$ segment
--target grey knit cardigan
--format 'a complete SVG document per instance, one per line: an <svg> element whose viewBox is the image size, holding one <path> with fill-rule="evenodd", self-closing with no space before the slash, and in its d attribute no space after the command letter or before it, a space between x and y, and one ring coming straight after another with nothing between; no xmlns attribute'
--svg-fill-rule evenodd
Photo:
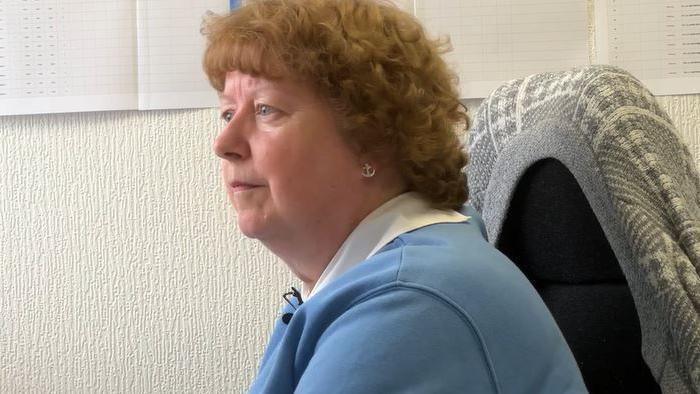
<svg viewBox="0 0 700 394"><path fill-rule="evenodd" d="M516 184L526 169L541 158L555 158L564 164L575 176L599 221L629 283L639 314L642 332L642 354L664 393L700 392L700 181L692 158L686 146L679 140L671 121L646 88L626 71L608 66L591 66L566 72L544 73L505 83L484 100L476 115L469 139L470 163L468 174L472 204L483 216L490 241L496 243Z"/></svg>

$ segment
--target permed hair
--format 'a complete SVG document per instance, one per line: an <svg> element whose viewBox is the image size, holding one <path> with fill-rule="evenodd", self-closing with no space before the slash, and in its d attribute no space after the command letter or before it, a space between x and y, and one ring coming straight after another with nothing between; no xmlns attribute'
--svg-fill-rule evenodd
<svg viewBox="0 0 700 394"><path fill-rule="evenodd" d="M456 74L448 68L441 55L449 50L449 40L430 40L421 25L411 16L390 3L374 0L253 0L227 15L209 17L203 29L208 41L204 57L204 69L213 87L223 92L227 72L234 70L271 79L294 78L310 84L337 109L344 139L361 154L380 154L394 161L409 190L419 192L437 209L459 209L468 197L466 178L462 170L468 161L457 133L467 131L470 119L458 99Z"/></svg>

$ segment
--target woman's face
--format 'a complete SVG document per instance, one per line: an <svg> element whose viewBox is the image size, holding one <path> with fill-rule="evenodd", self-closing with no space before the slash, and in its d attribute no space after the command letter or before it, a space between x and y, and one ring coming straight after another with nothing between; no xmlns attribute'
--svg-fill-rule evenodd
<svg viewBox="0 0 700 394"><path fill-rule="evenodd" d="M320 98L308 85L288 80L267 80L235 71L227 73L224 90L220 97L220 109L225 125L214 142L214 151L222 160L222 171L229 198L237 212L239 228L246 236L270 242L291 237L296 234L322 232L324 226L332 225L344 207L356 205L363 195L358 189L362 181L360 160L343 140L337 127L333 111L328 103Z"/></svg>

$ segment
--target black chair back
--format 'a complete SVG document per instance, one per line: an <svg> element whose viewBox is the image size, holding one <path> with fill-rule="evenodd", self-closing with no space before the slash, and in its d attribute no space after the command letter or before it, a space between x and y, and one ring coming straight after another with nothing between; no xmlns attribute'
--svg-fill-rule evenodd
<svg viewBox="0 0 700 394"><path fill-rule="evenodd" d="M573 175L562 163L554 159L545 159L536 163L527 170L519 181L512 198L500 237L495 245L514 262L534 285L555 318L577 361L590 393L657 393L661 392L641 354L641 334L638 316L631 293L617 260L591 207Z"/></svg>

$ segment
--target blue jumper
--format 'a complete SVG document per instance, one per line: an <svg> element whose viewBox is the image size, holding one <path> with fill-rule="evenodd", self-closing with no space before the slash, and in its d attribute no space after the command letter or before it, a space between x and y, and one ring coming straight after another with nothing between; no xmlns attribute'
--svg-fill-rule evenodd
<svg viewBox="0 0 700 394"><path fill-rule="evenodd" d="M433 224L401 235L372 256L337 279L295 310L287 304L282 313L294 312L288 325L278 319L255 380L250 389L250 393L362 393L520 393L555 394L587 392L574 358L555 322L539 296L517 267L486 241L483 226L475 211L470 209L465 213L473 218L468 222Z"/></svg>

